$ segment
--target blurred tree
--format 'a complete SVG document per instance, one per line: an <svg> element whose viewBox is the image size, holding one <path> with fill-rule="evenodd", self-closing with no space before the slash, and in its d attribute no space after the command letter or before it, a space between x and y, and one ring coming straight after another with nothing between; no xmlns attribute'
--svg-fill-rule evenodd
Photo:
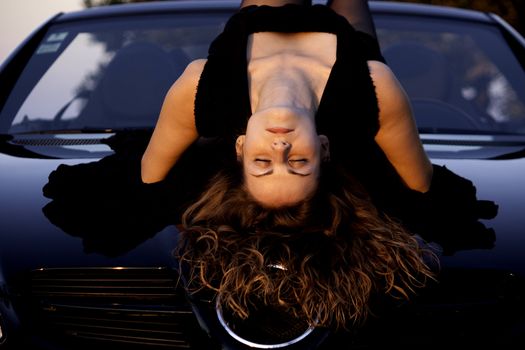
<svg viewBox="0 0 525 350"><path fill-rule="evenodd" d="M127 3L150 2L156 0L83 0L84 6L84 7L88 8L92 7L101 6L111 5Z"/></svg>

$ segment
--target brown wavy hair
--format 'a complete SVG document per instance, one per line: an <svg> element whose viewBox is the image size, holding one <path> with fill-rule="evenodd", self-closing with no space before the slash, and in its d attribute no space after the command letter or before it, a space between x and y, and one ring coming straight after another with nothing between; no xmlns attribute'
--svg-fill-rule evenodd
<svg viewBox="0 0 525 350"><path fill-rule="evenodd" d="M267 305L277 305L290 311L297 317L306 317L309 323L324 326L345 327L362 322L371 313L370 302L376 296L386 295L396 299L407 300L435 276L427 262L436 261L433 253L422 248L416 238L395 221L378 211L360 184L342 171L324 166L319 187L313 197L297 205L283 208L265 208L251 198L242 185L242 174L236 171L224 171L215 176L201 198L186 210L183 216L183 228L177 255L182 265L189 267L188 289L193 293L207 288L217 293L222 305L240 319L247 318L254 304L261 301Z"/></svg>

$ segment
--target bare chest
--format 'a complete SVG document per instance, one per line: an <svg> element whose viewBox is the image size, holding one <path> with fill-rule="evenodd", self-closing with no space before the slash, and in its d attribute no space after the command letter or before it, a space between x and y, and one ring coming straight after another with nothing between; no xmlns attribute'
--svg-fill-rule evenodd
<svg viewBox="0 0 525 350"><path fill-rule="evenodd" d="M336 48L337 40L335 35L327 33L278 33L264 32L251 35L248 42L247 53L250 96L252 106L257 106L262 98L267 104L269 99L276 103L275 99L280 100L304 100L304 104L313 99L315 105L320 100L336 58Z"/></svg>

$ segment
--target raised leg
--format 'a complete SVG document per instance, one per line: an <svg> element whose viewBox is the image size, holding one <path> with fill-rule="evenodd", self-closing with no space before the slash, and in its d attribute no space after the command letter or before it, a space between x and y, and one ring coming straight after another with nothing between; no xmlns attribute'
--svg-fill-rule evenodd
<svg viewBox="0 0 525 350"><path fill-rule="evenodd" d="M327 5L339 14L345 17L355 29L367 33L377 39L375 28L369 8L367 0L328 0Z"/></svg>

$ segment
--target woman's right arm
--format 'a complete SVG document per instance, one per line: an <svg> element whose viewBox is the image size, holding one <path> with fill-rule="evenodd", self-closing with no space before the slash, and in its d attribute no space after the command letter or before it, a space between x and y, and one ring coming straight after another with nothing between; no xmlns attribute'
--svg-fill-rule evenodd
<svg viewBox="0 0 525 350"><path fill-rule="evenodd" d="M168 173L188 147L198 138L198 134L195 123L194 108L194 101L198 83L206 60L197 60L190 63L182 74L171 87L164 100L158 120L150 141L142 158L141 165L141 178L144 183L152 183L160 181L164 179Z"/></svg>

